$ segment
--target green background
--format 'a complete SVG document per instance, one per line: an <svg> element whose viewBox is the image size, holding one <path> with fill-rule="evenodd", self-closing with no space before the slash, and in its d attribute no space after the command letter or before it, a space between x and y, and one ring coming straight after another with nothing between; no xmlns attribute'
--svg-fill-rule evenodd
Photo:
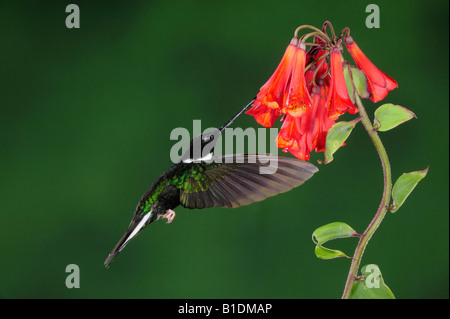
<svg viewBox="0 0 450 319"><path fill-rule="evenodd" d="M320 171L302 187L244 208L192 211L178 207L174 224L154 223L128 245L108 270L102 263L128 225L137 202L154 180L171 165L169 152L174 142L168 138L174 127L192 128L192 119L201 119L204 128L223 124L256 94L276 67L296 27L304 23L320 27L327 18L338 31L348 25L357 44L377 66L397 80L400 86L383 101L406 106L419 117L380 135L390 156L394 181L403 173L431 167L428 175L396 214L388 214L366 249L362 264L377 263L387 284L398 298L448 298L449 253L448 218L449 207L448 32L448 1L377 1L381 12L381 29L367 29L364 1L119 1L2 1L0 5L0 237L0 298L340 298L351 261L347 259L325 261L315 258L311 234L317 227L333 221L344 221L362 233L374 215L382 194L382 174L378 156L362 126L358 125L332 163L319 166ZM81 29L67 29L65 8L70 2L80 5ZM66 266L73 263L80 267L80 289L65 288ZM358 240L352 238L331 242L328 246L352 254ZM259 127L252 117L244 115L235 122L235 127ZM366 100L367 111L371 116L377 106ZM324 155L316 152L310 160L314 163Z"/></svg>

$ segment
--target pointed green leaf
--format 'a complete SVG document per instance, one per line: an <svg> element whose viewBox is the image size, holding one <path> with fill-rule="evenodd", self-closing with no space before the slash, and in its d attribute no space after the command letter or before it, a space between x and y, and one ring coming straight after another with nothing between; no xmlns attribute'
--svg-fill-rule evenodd
<svg viewBox="0 0 450 319"><path fill-rule="evenodd" d="M378 266L373 264L370 264L362 267L361 272L363 275L360 279L360 281L356 281L353 286L350 296L351 299L395 299L394 295L390 289L384 282L381 272Z"/></svg>
<svg viewBox="0 0 450 319"><path fill-rule="evenodd" d="M357 119L347 122L342 121L334 124L332 128L328 131L326 139L325 154L325 160L320 163L327 164L333 160L333 155L344 143L352 131L359 119Z"/></svg>
<svg viewBox="0 0 450 319"><path fill-rule="evenodd" d="M402 174L395 183L392 191L392 195L393 203L390 208L390 211L393 213L397 211L403 204L404 202L419 182L421 180L427 175L428 171L428 167L424 170L420 171L416 171Z"/></svg>
<svg viewBox="0 0 450 319"><path fill-rule="evenodd" d="M313 233L313 239L316 244L320 245L330 240L341 238L352 237L357 235L356 231L347 224L342 222L335 222L322 226L316 229Z"/></svg>
<svg viewBox="0 0 450 319"><path fill-rule="evenodd" d="M351 237L358 236L355 230L352 229L348 224L341 222L335 222L322 226L316 229L313 233L313 240L316 244L315 253L318 258L323 259L332 259L340 257L346 257L351 258L341 251L327 248L323 247L322 244L330 240L341 238Z"/></svg>
<svg viewBox="0 0 450 319"><path fill-rule="evenodd" d="M317 245L315 249L315 256L321 259L327 260L341 257L345 257L350 258L344 253L342 251L325 248L319 245Z"/></svg>
<svg viewBox="0 0 450 319"><path fill-rule="evenodd" d="M417 116L413 112L401 106L392 104L384 104L378 108L375 112L375 117L373 126L375 130L382 131L387 131Z"/></svg>

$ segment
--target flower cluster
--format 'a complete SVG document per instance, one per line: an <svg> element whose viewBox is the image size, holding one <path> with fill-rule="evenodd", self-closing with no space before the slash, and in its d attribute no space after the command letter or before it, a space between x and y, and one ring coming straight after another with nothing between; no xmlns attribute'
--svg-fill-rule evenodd
<svg viewBox="0 0 450 319"><path fill-rule="evenodd" d="M299 159L308 160L312 151L324 151L327 133L335 123L339 116L347 112L351 114L357 113L358 109L354 104L354 99L350 96L344 73L344 67L350 64L343 59L343 48L344 44L360 70L364 71L368 96L374 103L383 99L389 91L397 87L397 82L374 66L359 48L349 34L348 28L344 29L339 37L335 36L333 28L327 21L321 30L308 26L301 26L295 31L295 35L288 46L281 61L273 74L261 88L251 108L246 113L252 115L258 123L266 127L272 127L277 119L281 116L282 126L276 141L277 146L285 152L290 152ZM299 38L296 33L303 28L310 28L314 31ZM310 36L315 40L311 43L305 42ZM327 25L331 31L331 38L326 31ZM307 52L307 45L311 46Z"/></svg>

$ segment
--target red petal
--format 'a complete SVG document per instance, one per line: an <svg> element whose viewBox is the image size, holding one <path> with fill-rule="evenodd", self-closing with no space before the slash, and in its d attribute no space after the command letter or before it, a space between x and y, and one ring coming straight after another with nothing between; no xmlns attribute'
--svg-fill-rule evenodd
<svg viewBox="0 0 450 319"><path fill-rule="evenodd" d="M312 99L312 105L301 117L294 117L287 114L276 141L278 147L283 149L284 152L289 152L300 159L309 160L311 151L315 149L321 152L325 146L325 140L327 132L334 125L334 120L329 118L326 106L327 98L327 90L323 80L319 80L319 85L313 88L311 93Z"/></svg>
<svg viewBox="0 0 450 319"><path fill-rule="evenodd" d="M269 108L266 104L261 103L260 101L256 101L253 106L250 110L246 111L246 114L252 115L258 123L265 127L272 127L279 116L280 114L278 109Z"/></svg>
<svg viewBox="0 0 450 319"><path fill-rule="evenodd" d="M334 120L348 110L349 113L354 114L358 111L351 101L349 96L348 91L343 72L342 61L342 55L339 49L336 47L332 50L330 59L331 63L331 82L328 100L328 108L329 116L333 118Z"/></svg>
<svg viewBox="0 0 450 319"><path fill-rule="evenodd" d="M307 152L305 147L304 138L300 133L299 127L301 123L300 121L301 117L293 117L288 114L286 117L278 136L276 142L277 148L283 148L283 152L289 152L296 157L303 160L309 160L309 152Z"/></svg>
<svg viewBox="0 0 450 319"><path fill-rule="evenodd" d="M285 96L285 100L283 104L284 108L284 113L288 113L292 116L297 117L301 116L307 109L311 107L311 99L307 90L304 72L305 72L306 53L304 47L304 43L299 43L295 56L292 74L288 89Z"/></svg>
<svg viewBox="0 0 450 319"><path fill-rule="evenodd" d="M287 81L288 81L292 71L292 66L297 48L296 44L297 38L294 38L288 46L280 63L277 68L273 74L266 83L262 86L258 95L258 99L261 100L265 99L268 102L277 102L278 107L282 105L284 93L286 88Z"/></svg>
<svg viewBox="0 0 450 319"><path fill-rule="evenodd" d="M345 39L346 46L350 54L359 68L364 72L368 80L368 87L369 91L372 95L370 99L374 102L377 102L385 98L388 92L398 87L398 85L396 81L377 68L366 56L360 49L354 41L351 36L347 36Z"/></svg>

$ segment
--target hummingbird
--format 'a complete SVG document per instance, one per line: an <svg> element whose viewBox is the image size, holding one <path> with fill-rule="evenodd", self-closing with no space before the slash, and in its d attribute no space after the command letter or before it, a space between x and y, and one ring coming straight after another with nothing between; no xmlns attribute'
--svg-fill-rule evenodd
<svg viewBox="0 0 450 319"><path fill-rule="evenodd" d="M213 207L233 208L251 204L290 190L302 184L318 171L317 167L310 163L299 159L270 154L230 154L219 156L213 156L214 148L221 133L254 102L255 98L239 112L220 128L199 135L193 139L185 152L176 163L159 177L143 195L137 205L128 228L106 259L104 264L107 269L113 260L131 240L150 224L160 219L166 220L167 224L172 223L176 215L174 209L180 205L189 209L201 209ZM262 169L275 160L277 164L276 172L270 174L262 174Z"/></svg>

